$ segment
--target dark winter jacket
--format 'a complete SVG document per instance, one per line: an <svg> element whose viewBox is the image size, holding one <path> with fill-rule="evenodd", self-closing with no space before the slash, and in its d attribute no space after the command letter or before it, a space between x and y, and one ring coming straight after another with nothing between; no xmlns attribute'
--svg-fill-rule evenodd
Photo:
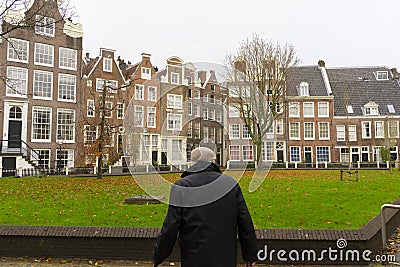
<svg viewBox="0 0 400 267"><path fill-rule="evenodd" d="M217 267L235 267L237 258L237 236L239 237L243 258L247 262L255 262L257 258L257 252L256 239L253 224L240 188L234 179L222 173L215 164L208 162L199 162L182 174L181 178L172 188L168 212L157 240L153 258L156 266L165 260L171 253L177 238L180 246L182 267L194 267L198 266Z"/></svg>

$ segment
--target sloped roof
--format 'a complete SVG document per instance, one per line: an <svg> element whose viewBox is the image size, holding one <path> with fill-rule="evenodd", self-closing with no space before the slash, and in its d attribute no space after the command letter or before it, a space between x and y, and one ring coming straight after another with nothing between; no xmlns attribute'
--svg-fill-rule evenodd
<svg viewBox="0 0 400 267"><path fill-rule="evenodd" d="M301 66L299 67L292 67L287 70L286 95L289 96L299 96L298 89L300 83L304 82L308 83L309 87L309 96L328 96L327 89L326 89L321 70L318 66Z"/></svg>
<svg viewBox="0 0 400 267"><path fill-rule="evenodd" d="M379 107L379 114L382 116L400 115L400 88L398 80L393 80L390 69L383 67L367 67L363 68L337 68L327 69L327 72L334 96L334 116L363 116L363 106L370 102L375 102ZM377 71L388 71L389 76L389 80L377 80L375 75ZM354 113L347 114L347 106L352 105ZM388 105L393 105L394 107L395 113L390 113L388 109Z"/></svg>

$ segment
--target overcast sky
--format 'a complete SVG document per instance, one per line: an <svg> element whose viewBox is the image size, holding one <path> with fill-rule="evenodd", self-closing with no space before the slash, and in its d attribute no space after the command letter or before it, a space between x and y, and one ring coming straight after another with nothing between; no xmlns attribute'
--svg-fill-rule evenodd
<svg viewBox="0 0 400 267"><path fill-rule="evenodd" d="M165 67L165 60L171 56L178 56L186 62L203 62L222 63L226 54L237 49L241 41L255 33L263 37L282 44L290 43L295 46L301 61L301 65L315 65L319 59L325 60L327 67L362 66L386 66L391 68L400 66L400 19L400 0L248 0L244 1L234 0L227 1L209 0L192 1L188 0L116 0L112 1L102 0L71 0L78 16L77 20L83 24L84 36L84 53L88 52L93 56L98 56L100 47L116 50L116 54L127 60L134 62L140 61L142 52L151 53L153 64L161 68Z"/></svg>

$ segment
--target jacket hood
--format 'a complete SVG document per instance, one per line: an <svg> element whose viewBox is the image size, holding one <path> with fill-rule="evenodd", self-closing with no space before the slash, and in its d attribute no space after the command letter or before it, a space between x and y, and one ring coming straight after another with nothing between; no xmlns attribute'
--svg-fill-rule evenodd
<svg viewBox="0 0 400 267"><path fill-rule="evenodd" d="M196 173L208 171L212 171L220 173L222 173L218 166L215 164L211 162L205 161L199 161L194 165L192 166L187 170L182 173L181 178L183 178L193 173Z"/></svg>

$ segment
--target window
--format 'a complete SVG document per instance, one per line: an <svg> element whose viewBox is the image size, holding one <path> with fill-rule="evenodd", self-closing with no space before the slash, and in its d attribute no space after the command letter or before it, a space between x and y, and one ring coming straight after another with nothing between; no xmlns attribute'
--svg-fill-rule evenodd
<svg viewBox="0 0 400 267"><path fill-rule="evenodd" d="M210 95L210 102L211 104L215 104L215 96L214 95Z"/></svg>
<svg viewBox="0 0 400 267"><path fill-rule="evenodd" d="M330 148L329 146L325 146L323 147L316 147L316 150L317 162L330 162Z"/></svg>
<svg viewBox="0 0 400 267"><path fill-rule="evenodd" d="M59 67L64 69L75 70L76 70L77 66L77 50L73 49L60 47L59 50Z"/></svg>
<svg viewBox="0 0 400 267"><path fill-rule="evenodd" d="M112 72L112 58L103 58L103 71L110 72Z"/></svg>
<svg viewBox="0 0 400 267"><path fill-rule="evenodd" d="M242 147L243 157L243 161L251 161L255 160L253 158L253 146L251 145L243 145Z"/></svg>
<svg viewBox="0 0 400 267"><path fill-rule="evenodd" d="M365 107L365 115L379 115L379 112L378 107Z"/></svg>
<svg viewBox="0 0 400 267"><path fill-rule="evenodd" d="M289 135L290 139L295 140L299 140L300 138L300 123L298 122L290 122L289 127Z"/></svg>
<svg viewBox="0 0 400 267"><path fill-rule="evenodd" d="M293 162L300 162L300 147L290 147L290 161Z"/></svg>
<svg viewBox="0 0 400 267"><path fill-rule="evenodd" d="M27 90L28 71L24 68L13 67L9 66L8 68L7 66L7 81L6 79L7 90L6 94L8 95L17 96L26 96Z"/></svg>
<svg viewBox="0 0 400 267"><path fill-rule="evenodd" d="M203 126L203 139L208 139L209 137L209 127L207 126Z"/></svg>
<svg viewBox="0 0 400 267"><path fill-rule="evenodd" d="M318 117L329 117L329 103L327 102L319 102L318 105Z"/></svg>
<svg viewBox="0 0 400 267"><path fill-rule="evenodd" d="M64 74L59 74L59 78L58 83L59 83L58 92L58 100L60 101L75 102L76 98L76 76L72 75Z"/></svg>
<svg viewBox="0 0 400 267"><path fill-rule="evenodd" d="M307 140L313 140L315 139L314 128L314 123L312 122L305 122L304 125L304 139Z"/></svg>
<svg viewBox="0 0 400 267"><path fill-rule="evenodd" d="M8 61L20 62L24 63L28 63L29 57L29 42L27 41L18 39L10 38L8 44L8 53L7 57Z"/></svg>
<svg viewBox="0 0 400 267"><path fill-rule="evenodd" d="M248 127L245 125L243 125L242 128L242 139L251 139L250 133Z"/></svg>
<svg viewBox="0 0 400 267"><path fill-rule="evenodd" d="M216 121L218 122L222 122L222 112L218 110L216 112Z"/></svg>
<svg viewBox="0 0 400 267"><path fill-rule="evenodd" d="M345 133L345 126L343 125L337 125L336 129L337 133L337 141L344 141L346 140Z"/></svg>
<svg viewBox="0 0 400 267"><path fill-rule="evenodd" d="M104 105L104 109L105 117L108 118L112 118L113 104L112 102L107 101L103 104L106 104Z"/></svg>
<svg viewBox="0 0 400 267"><path fill-rule="evenodd" d="M62 141L69 143L73 143L75 139L75 112L74 110L64 109L58 109L57 114L57 140ZM61 140L58 138L61 137Z"/></svg>
<svg viewBox="0 0 400 267"><path fill-rule="evenodd" d="M194 96L195 99L200 99L200 91L195 91Z"/></svg>
<svg viewBox="0 0 400 267"><path fill-rule="evenodd" d="M193 112L194 116L199 117L200 117L200 108L199 104L196 104L195 102Z"/></svg>
<svg viewBox="0 0 400 267"><path fill-rule="evenodd" d="M42 15L36 15L35 32L36 33L42 35L44 35L54 37L55 33L55 21L53 18L41 16Z"/></svg>
<svg viewBox="0 0 400 267"><path fill-rule="evenodd" d="M187 127L187 135L189 138L193 137L193 121L189 121Z"/></svg>
<svg viewBox="0 0 400 267"><path fill-rule="evenodd" d="M230 161L240 161L240 146L236 145L232 145L230 146L229 147L229 157Z"/></svg>
<svg viewBox="0 0 400 267"><path fill-rule="evenodd" d="M147 107L147 127L150 128L156 128L156 107Z"/></svg>
<svg viewBox="0 0 400 267"><path fill-rule="evenodd" d="M376 162L381 162L382 160L380 152L381 148L382 147L373 147L373 161Z"/></svg>
<svg viewBox="0 0 400 267"><path fill-rule="evenodd" d="M350 157L349 156L349 149L347 148L340 148L340 161L343 162L349 162Z"/></svg>
<svg viewBox="0 0 400 267"><path fill-rule="evenodd" d="M349 114L353 114L354 112L352 105L348 105L347 108L347 113Z"/></svg>
<svg viewBox="0 0 400 267"><path fill-rule="evenodd" d="M274 142L263 142L262 145L262 159L265 160L270 160L268 161L274 160Z"/></svg>
<svg viewBox="0 0 400 267"><path fill-rule="evenodd" d="M276 134L283 134L283 126L284 128L283 120L276 120Z"/></svg>
<svg viewBox="0 0 400 267"><path fill-rule="evenodd" d="M117 119L124 119L124 103L117 103Z"/></svg>
<svg viewBox="0 0 400 267"><path fill-rule="evenodd" d="M211 127L210 130L210 139L214 141L215 143L216 141L216 131L215 127Z"/></svg>
<svg viewBox="0 0 400 267"><path fill-rule="evenodd" d="M319 140L330 140L330 139L329 122L320 122L319 125Z"/></svg>
<svg viewBox="0 0 400 267"><path fill-rule="evenodd" d="M51 140L51 108L49 107L33 107L32 110L32 141L35 142L41 142L45 141L50 142Z"/></svg>
<svg viewBox="0 0 400 267"><path fill-rule="evenodd" d="M148 86L148 101L155 102L156 102L157 98L157 87L152 86Z"/></svg>
<svg viewBox="0 0 400 267"><path fill-rule="evenodd" d="M36 70L35 69L34 74L33 96L35 98L51 99L52 98L53 78L53 74L52 72L48 72Z"/></svg>
<svg viewBox="0 0 400 267"><path fill-rule="evenodd" d="M114 80L107 80L99 78L97 78L96 81L96 91L101 92L106 88L109 93L117 93L118 86L118 82ZM106 82L106 85L104 85L104 82Z"/></svg>
<svg viewBox="0 0 400 267"><path fill-rule="evenodd" d="M388 71L377 71L376 76L377 80L388 80Z"/></svg>
<svg viewBox="0 0 400 267"><path fill-rule="evenodd" d="M305 82L301 82L303 83L300 83L299 91L299 95L302 96L309 96L309 84Z"/></svg>
<svg viewBox="0 0 400 267"><path fill-rule="evenodd" d="M369 162L369 148L368 146L364 146L363 148L362 146L361 157L361 161L364 162Z"/></svg>
<svg viewBox="0 0 400 267"><path fill-rule="evenodd" d="M56 153L56 166L61 168L70 167L70 168L74 167L74 150L70 149L66 149L68 150L57 150ZM104 155L102 156L106 156L108 155ZM60 161L60 162L57 161L61 160Z"/></svg>
<svg viewBox="0 0 400 267"><path fill-rule="evenodd" d="M229 87L229 97L234 98L238 98L239 96L239 88L235 87Z"/></svg>
<svg viewBox="0 0 400 267"><path fill-rule="evenodd" d="M49 169L50 167L50 150L48 149L39 149L41 150L36 149L37 155L38 153L38 159L39 157L38 163L39 167L40 167L44 169Z"/></svg>
<svg viewBox="0 0 400 267"><path fill-rule="evenodd" d="M240 125L238 124L230 124L229 127L229 135L230 139L240 139Z"/></svg>
<svg viewBox="0 0 400 267"><path fill-rule="evenodd" d="M222 134L223 136L222 132L222 128L218 128L217 135L216 140L217 138L216 142L219 144L222 144Z"/></svg>
<svg viewBox="0 0 400 267"><path fill-rule="evenodd" d="M357 141L357 138L356 125L350 125L348 126L349 136L349 141Z"/></svg>
<svg viewBox="0 0 400 267"><path fill-rule="evenodd" d="M12 106L10 109L9 114L9 118L12 119L16 119L21 120L22 118L22 112L21 108L16 106Z"/></svg>
<svg viewBox="0 0 400 267"><path fill-rule="evenodd" d="M362 137L363 139L367 139L371 138L371 122L367 121L363 121L362 124Z"/></svg>
<svg viewBox="0 0 400 267"><path fill-rule="evenodd" d="M230 104L229 107L229 117L231 118L235 118L240 117L240 113L239 109L238 104Z"/></svg>
<svg viewBox="0 0 400 267"><path fill-rule="evenodd" d="M314 117L314 103L310 102L306 102L303 104L304 112L304 117Z"/></svg>
<svg viewBox="0 0 400 267"><path fill-rule="evenodd" d="M196 138L200 138L200 122L196 122L194 125L193 137Z"/></svg>
<svg viewBox="0 0 400 267"><path fill-rule="evenodd" d="M144 86L142 85L135 85L135 100L144 100Z"/></svg>
<svg viewBox="0 0 400 267"><path fill-rule="evenodd" d="M182 146L182 140L172 140L172 160L181 160L182 158L182 152L181 154Z"/></svg>
<svg viewBox="0 0 400 267"><path fill-rule="evenodd" d="M289 117L300 117L300 106L299 102L290 102L289 105Z"/></svg>
<svg viewBox="0 0 400 267"><path fill-rule="evenodd" d="M183 109L182 108L182 95L170 94L168 94L167 97L167 108Z"/></svg>
<svg viewBox="0 0 400 267"><path fill-rule="evenodd" d="M387 106L389 113L394 114L396 113L395 109L393 105L387 105Z"/></svg>
<svg viewBox="0 0 400 267"><path fill-rule="evenodd" d="M41 65L46 66L53 67L54 61L54 46L40 43L36 43L35 46L35 50L34 61L36 65Z"/></svg>
<svg viewBox="0 0 400 267"><path fill-rule="evenodd" d="M141 78L143 79L150 80L151 78L151 69L149 68L142 67L141 70Z"/></svg>
<svg viewBox="0 0 400 267"><path fill-rule="evenodd" d="M216 113L215 109L211 109L210 111L209 118L211 120L215 120L216 114Z"/></svg>
<svg viewBox="0 0 400 267"><path fill-rule="evenodd" d="M89 145L89 144L93 144L96 141L97 137L97 128L96 126L86 125L84 127L84 144Z"/></svg>
<svg viewBox="0 0 400 267"><path fill-rule="evenodd" d="M193 106L192 102L188 102L188 115L192 116L193 112Z"/></svg>
<svg viewBox="0 0 400 267"><path fill-rule="evenodd" d="M208 102L209 100L209 95L208 94L204 94L203 100L204 102Z"/></svg>
<svg viewBox="0 0 400 267"><path fill-rule="evenodd" d="M204 108L203 111L203 118L204 120L208 120L209 116L208 117L209 113L208 115L209 112L209 109L208 108Z"/></svg>
<svg viewBox="0 0 400 267"><path fill-rule="evenodd" d="M179 74L177 73L172 72L171 75L171 83L174 84L179 84Z"/></svg>
<svg viewBox="0 0 400 267"><path fill-rule="evenodd" d="M144 113L144 107L139 105L135 105L134 112L134 125L137 127L143 127Z"/></svg>
<svg viewBox="0 0 400 267"><path fill-rule="evenodd" d="M87 100L87 117L94 117L95 115L95 105L94 100Z"/></svg>
<svg viewBox="0 0 400 267"><path fill-rule="evenodd" d="M388 130L389 136L387 137L392 138L398 138L399 136L399 126L398 121L389 121L388 124Z"/></svg>
<svg viewBox="0 0 400 267"><path fill-rule="evenodd" d="M215 92L215 85L213 84L210 85L210 90L213 92Z"/></svg>
<svg viewBox="0 0 400 267"><path fill-rule="evenodd" d="M383 122L381 121L376 121L375 124L375 138L384 138L384 129Z"/></svg>
<svg viewBox="0 0 400 267"><path fill-rule="evenodd" d="M174 114L168 113L167 116L167 128L168 130L172 130L181 131L182 119L182 115L180 114Z"/></svg>

